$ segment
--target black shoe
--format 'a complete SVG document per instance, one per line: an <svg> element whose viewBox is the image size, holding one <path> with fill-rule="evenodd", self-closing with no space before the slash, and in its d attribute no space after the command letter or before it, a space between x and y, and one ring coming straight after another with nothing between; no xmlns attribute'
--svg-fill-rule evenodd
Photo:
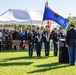
<svg viewBox="0 0 76 75"><path fill-rule="evenodd" d="M75 66L75 64L70 64L70 66Z"/></svg>

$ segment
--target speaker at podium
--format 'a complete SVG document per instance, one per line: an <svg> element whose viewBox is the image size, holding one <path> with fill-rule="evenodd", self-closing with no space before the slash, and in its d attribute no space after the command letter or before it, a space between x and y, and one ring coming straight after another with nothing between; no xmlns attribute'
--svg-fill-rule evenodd
<svg viewBox="0 0 76 75"><path fill-rule="evenodd" d="M59 62L62 63L69 63L69 56L68 51L68 47L66 47L66 43L65 39L60 39L59 42Z"/></svg>

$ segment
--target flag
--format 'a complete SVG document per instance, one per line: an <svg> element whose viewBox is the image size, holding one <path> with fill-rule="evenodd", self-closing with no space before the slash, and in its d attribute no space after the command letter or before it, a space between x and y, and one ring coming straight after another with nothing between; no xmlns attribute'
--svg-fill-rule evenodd
<svg viewBox="0 0 76 75"><path fill-rule="evenodd" d="M51 21L49 19L47 22L47 28L49 34L51 31ZM46 8L48 5L48 1L46 1L45 6Z"/></svg>
<svg viewBox="0 0 76 75"><path fill-rule="evenodd" d="M50 20L54 21L60 25L64 28L66 28L67 24L68 26L69 21L58 14L53 11L47 6L45 6L44 14L43 17L43 21L46 20Z"/></svg>
<svg viewBox="0 0 76 75"><path fill-rule="evenodd" d="M51 31L51 21L47 21L47 28L49 34Z"/></svg>

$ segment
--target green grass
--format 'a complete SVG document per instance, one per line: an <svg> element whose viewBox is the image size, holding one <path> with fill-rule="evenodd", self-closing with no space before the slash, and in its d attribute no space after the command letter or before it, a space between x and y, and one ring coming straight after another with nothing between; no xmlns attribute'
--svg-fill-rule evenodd
<svg viewBox="0 0 76 75"><path fill-rule="evenodd" d="M50 56L48 57L44 56L44 51L42 51L42 56L40 57L36 57L36 53L34 50L34 54L33 57L28 57L28 52L24 50L19 50L21 51L1 51L0 54L0 75L76 75L76 66L70 66L67 64L62 64L58 62L58 57L54 57L53 55L53 51L50 51Z"/></svg>

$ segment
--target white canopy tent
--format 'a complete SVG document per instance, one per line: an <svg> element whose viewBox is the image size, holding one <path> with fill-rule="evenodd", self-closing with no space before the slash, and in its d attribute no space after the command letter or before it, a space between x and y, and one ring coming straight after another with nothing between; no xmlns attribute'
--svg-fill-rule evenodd
<svg viewBox="0 0 76 75"><path fill-rule="evenodd" d="M24 10L14 9L10 9L8 10L2 14L0 16L0 24L27 24L32 26L33 25L37 25L41 26L42 24L43 14L44 14L42 10ZM56 24L57 23L52 22L52 27L56 26ZM46 22L47 21L43 22L43 26L44 26L48 23ZM54 23L55 25L53 25Z"/></svg>
<svg viewBox="0 0 76 75"><path fill-rule="evenodd" d="M10 9L8 10L1 15L0 16L0 23L3 24L1 23L5 24L3 23L9 24L13 24L11 23L18 24L37 24L35 25L39 24L37 25L42 25L43 13L43 11L39 10L24 10L14 9Z"/></svg>

